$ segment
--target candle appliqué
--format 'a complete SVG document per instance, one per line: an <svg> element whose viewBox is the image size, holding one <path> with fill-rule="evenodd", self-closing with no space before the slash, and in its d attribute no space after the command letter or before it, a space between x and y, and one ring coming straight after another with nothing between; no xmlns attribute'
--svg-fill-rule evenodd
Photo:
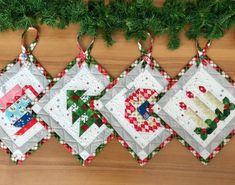
<svg viewBox="0 0 235 185"><path fill-rule="evenodd" d="M189 118L200 127L204 128L208 127L207 126L202 118L197 115L195 111L194 111L189 107L187 107L187 105L185 103L181 102L180 101L179 105L181 109L185 110L185 113L188 118Z"/></svg>
<svg viewBox="0 0 235 185"><path fill-rule="evenodd" d="M212 103L218 107L214 110L210 109L202 100L191 91L186 91L186 95L189 101L190 99L196 108L201 112L206 115L207 119L203 119L200 115L191 108L188 106L183 102L179 102L179 107L183 110L184 110L185 115L194 122L197 126L194 132L200 136L202 140L206 140L207 137L217 128L217 124L222 120L225 120L230 114L231 110L235 110L235 105L226 97L221 101L218 99L209 91L203 86L198 87L201 93L204 93L200 96L205 96L209 102L213 101Z"/></svg>
<svg viewBox="0 0 235 185"><path fill-rule="evenodd" d="M204 103L203 103L199 97L195 96L194 95L191 91L187 91L186 94L188 98L190 98L196 107L202 111L200 112L202 112L210 119L214 119L216 116L214 112Z"/></svg>
<svg viewBox="0 0 235 185"><path fill-rule="evenodd" d="M186 91L186 95L192 102L201 112L207 116L207 120L206 118L205 120L198 115L193 109L189 107L183 102L179 102L179 107L183 110L184 110L185 115L190 119L198 126L194 131L196 134L200 135L201 139L204 140L217 128L217 124L222 120L222 121L226 119L230 114L231 111L235 109L235 105L234 104L230 102L229 98L225 97L222 102L217 98L208 90L203 86L199 85L198 88L202 94L201 95L201 96L205 96L206 99L217 107L215 110L210 109L199 97L194 95L194 93L190 91Z"/></svg>
<svg viewBox="0 0 235 185"><path fill-rule="evenodd" d="M204 86L200 86L198 87L200 91L201 92L202 92L206 99L213 104L221 111L223 111L224 107L224 104L216 97L209 91L207 91L207 90Z"/></svg>

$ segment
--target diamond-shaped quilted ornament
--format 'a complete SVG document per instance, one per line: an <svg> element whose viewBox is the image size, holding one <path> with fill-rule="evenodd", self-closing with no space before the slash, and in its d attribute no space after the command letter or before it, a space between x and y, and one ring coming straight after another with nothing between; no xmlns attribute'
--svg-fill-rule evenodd
<svg viewBox="0 0 235 185"><path fill-rule="evenodd" d="M144 165L148 160L171 140L171 130L163 126L164 122L155 114L153 112L153 106L157 101L161 92L165 90L171 78L163 71L152 57L151 55L152 51L152 45L146 52L138 42L141 53L141 57L134 62L128 69L121 74L119 78L110 83L105 90L106 94L95 103L96 108L103 114L114 129L116 131L117 137L121 144L128 149L133 156L137 159L140 165Z"/></svg>
<svg viewBox="0 0 235 185"><path fill-rule="evenodd" d="M96 62L90 55L91 50L94 40L92 42L85 52L79 45L80 52L78 56L69 64L64 71L60 73L54 80L55 84L43 97L38 103L34 105L33 110L52 128L59 140L73 155L81 161L83 165L87 165L104 146L113 138L113 130L108 126L105 118L96 110L94 110L94 101L100 98L102 90L110 83L111 79L105 70L100 66Z"/></svg>
<svg viewBox="0 0 235 185"><path fill-rule="evenodd" d="M37 116L32 110L31 107L32 103L38 99L40 93L41 93L45 90L51 79L47 72L45 70L36 60L32 53L32 52L35 47L39 37L38 32L35 28L29 28L29 30L33 30L37 32L36 40L32 42L28 48L22 43L22 52L13 63L7 65L0 73L0 133L1 147L9 152L13 161L20 164L31 152L35 150L50 137L47 126ZM24 36L27 31L27 29L23 34L22 42L24 40Z"/></svg>
<svg viewBox="0 0 235 185"><path fill-rule="evenodd" d="M235 121L235 82L230 78L215 64L212 61L206 54L207 50L210 45L209 41L206 46L202 49L198 45L198 53L180 73L177 78L178 80L172 87L154 107L154 112L158 114L179 136L179 140L198 158L206 165L221 149L230 139L234 135Z"/></svg>

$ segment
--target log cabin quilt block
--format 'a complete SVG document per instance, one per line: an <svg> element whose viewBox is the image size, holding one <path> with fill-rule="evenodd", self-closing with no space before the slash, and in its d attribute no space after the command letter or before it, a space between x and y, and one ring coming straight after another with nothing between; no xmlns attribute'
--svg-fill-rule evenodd
<svg viewBox="0 0 235 185"><path fill-rule="evenodd" d="M123 146L127 148L140 165L146 164L149 159L168 143L171 139L172 131L169 129L164 127L164 123L158 116L153 113L153 107L157 101L161 92L165 90L170 80L170 78L160 67L151 56L151 50L145 53L141 48L142 56L125 71L105 89L106 94L97 101L96 100L95 106L105 117L114 129L118 139Z"/></svg>
<svg viewBox="0 0 235 185"><path fill-rule="evenodd" d="M107 125L107 120L96 110L94 110L94 101L100 97L102 92L106 86L110 83L111 79L105 70L98 65L90 55L90 51L89 49L85 52L81 50L81 51L77 57L67 66L65 70L58 75L54 80L54 84L52 88L50 88L39 102L34 105L33 109L52 129L58 139L76 158L80 160L83 165L88 165L99 151L113 138L113 132L109 125Z"/></svg>
<svg viewBox="0 0 235 185"><path fill-rule="evenodd" d="M50 135L47 126L42 122L31 108L32 104L36 101L39 96L47 87L50 81L50 77L39 63L35 62L27 62L23 63L17 62L8 65L2 72L0 76L0 131L1 147L8 150L11 154L11 159L18 163L22 162L30 153L38 148L45 140L49 139Z"/></svg>
<svg viewBox="0 0 235 185"><path fill-rule="evenodd" d="M206 50L210 43L204 49L200 49L197 56L192 59L186 67L181 72L178 76L179 80L172 87L156 104L153 109L155 113L159 115L179 136L180 141L187 146L190 151L206 165L221 149L229 140L234 133L235 123L235 87L234 81L230 78L215 64L211 60L206 54Z"/></svg>

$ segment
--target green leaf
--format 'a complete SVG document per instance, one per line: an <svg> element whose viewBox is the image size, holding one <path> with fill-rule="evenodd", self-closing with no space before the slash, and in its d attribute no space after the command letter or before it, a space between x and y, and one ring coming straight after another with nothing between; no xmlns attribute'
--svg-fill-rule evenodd
<svg viewBox="0 0 235 185"><path fill-rule="evenodd" d="M222 115L220 115L219 119L223 121L224 120L226 119L226 116Z"/></svg>
<svg viewBox="0 0 235 185"><path fill-rule="evenodd" d="M197 134L201 134L201 128L197 128L193 131Z"/></svg>
<svg viewBox="0 0 235 185"><path fill-rule="evenodd" d="M225 118L224 119L224 114L218 109L217 108L215 112L216 114L219 119L220 120L224 120Z"/></svg>
<svg viewBox="0 0 235 185"><path fill-rule="evenodd" d="M226 119L230 114L230 110L228 109L226 111L225 109L223 115Z"/></svg>
<svg viewBox="0 0 235 185"><path fill-rule="evenodd" d="M212 123L213 121L211 119L207 119L206 121L205 119L205 123L209 124L208 125Z"/></svg>
<svg viewBox="0 0 235 185"><path fill-rule="evenodd" d="M207 128L207 134L211 134L215 129L211 128Z"/></svg>
<svg viewBox="0 0 235 185"><path fill-rule="evenodd" d="M230 104L230 101L226 96L223 100L223 104Z"/></svg>
<svg viewBox="0 0 235 185"><path fill-rule="evenodd" d="M205 122L209 127L213 129L217 128L217 124L210 119L207 119Z"/></svg>
<svg viewBox="0 0 235 185"><path fill-rule="evenodd" d="M217 108L215 111L216 116L217 115L221 115L223 113Z"/></svg>
<svg viewBox="0 0 235 185"><path fill-rule="evenodd" d="M206 139L208 135L206 134L201 134L201 138L202 140L206 140Z"/></svg>
<svg viewBox="0 0 235 185"><path fill-rule="evenodd" d="M231 103L228 105L230 106L230 110L234 110L235 108L235 104Z"/></svg>

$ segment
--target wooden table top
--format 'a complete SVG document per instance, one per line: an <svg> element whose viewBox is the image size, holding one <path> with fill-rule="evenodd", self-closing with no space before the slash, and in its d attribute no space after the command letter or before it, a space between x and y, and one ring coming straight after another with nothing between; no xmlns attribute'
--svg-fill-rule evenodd
<svg viewBox="0 0 235 185"><path fill-rule="evenodd" d="M105 148L95 159L91 165L87 167L82 167L78 161L53 137L37 151L19 166L14 165L10 160L8 155L2 150L0 150L0 185L28 185L32 184L37 185L109 185L156 185L154 184L168 185L172 184L179 185L194 185L198 184L215 185L235 185L235 138L226 146L222 150L207 166L202 165L186 148L175 139L169 144L146 165L141 168L128 152L116 139L112 140ZM72 25L68 28L64 30L53 29L43 25L41 28L40 40L35 50L34 54L40 63L54 76L58 73L75 57L78 52L76 44L76 34L79 27L76 25ZM108 48L101 38L96 39L92 53L93 57L114 77L118 77L120 73L128 67L140 54L137 47L137 43L134 40L126 41L122 33L116 33L114 37L117 43ZM173 51L167 49L167 36L157 37L154 42L153 55L163 68L173 77L180 71L195 54L195 42L189 41L182 33L181 38L181 47ZM235 28L227 33L222 39L215 40L209 50L209 56L225 71L235 80ZM20 51L21 31L0 33L0 68L2 68L8 63L14 59Z"/></svg>

